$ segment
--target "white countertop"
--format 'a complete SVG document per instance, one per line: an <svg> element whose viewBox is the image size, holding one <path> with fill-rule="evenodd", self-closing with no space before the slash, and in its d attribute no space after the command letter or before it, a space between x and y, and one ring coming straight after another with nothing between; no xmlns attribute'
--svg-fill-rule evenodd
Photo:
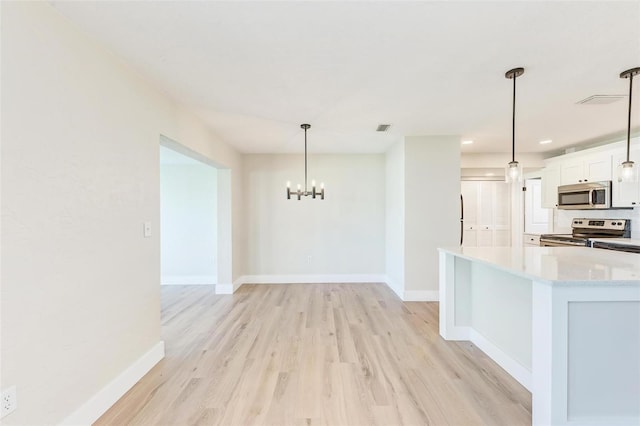
<svg viewBox="0 0 640 426"><path fill-rule="evenodd" d="M503 247L458 247L454 248L438 248L439 251L448 253L458 257L487 264L522 277L554 284L579 285L607 284L612 285L640 285L640 258L638 254L581 247L523 247L519 248Z"/></svg>

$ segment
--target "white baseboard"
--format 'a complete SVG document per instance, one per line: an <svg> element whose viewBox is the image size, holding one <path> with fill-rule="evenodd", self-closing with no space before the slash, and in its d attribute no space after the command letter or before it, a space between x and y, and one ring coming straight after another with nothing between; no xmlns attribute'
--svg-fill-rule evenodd
<svg viewBox="0 0 640 426"><path fill-rule="evenodd" d="M384 281L391 290L402 300L404 295L403 294L402 289L401 287L386 276Z"/></svg>
<svg viewBox="0 0 640 426"><path fill-rule="evenodd" d="M445 340L452 341L470 341L471 339L470 333L472 328L464 326L455 326L447 330L446 335L441 335Z"/></svg>
<svg viewBox="0 0 640 426"><path fill-rule="evenodd" d="M215 289L216 294L233 294L242 284L242 283L239 278L238 280L234 281L234 283L228 284L216 284Z"/></svg>
<svg viewBox="0 0 640 426"><path fill-rule="evenodd" d="M432 291L404 291L402 299L404 301L417 301L434 302L439 301L439 290L434 290Z"/></svg>
<svg viewBox="0 0 640 426"><path fill-rule="evenodd" d="M201 276L191 275L184 276L161 276L161 285L215 285L218 277L211 275L205 275Z"/></svg>
<svg viewBox="0 0 640 426"><path fill-rule="evenodd" d="M283 284L306 283L382 283L386 282L386 276L382 274L319 274L317 275L249 275L240 277L237 281L243 284Z"/></svg>
<svg viewBox="0 0 640 426"><path fill-rule="evenodd" d="M148 352L143 355L116 377L102 389L60 423L63 425L91 425L101 416L145 375L163 358L165 353L164 346L164 342L160 341L153 346Z"/></svg>
<svg viewBox="0 0 640 426"><path fill-rule="evenodd" d="M403 301L439 301L439 291L402 291L400 287L391 281L388 276L381 274L319 274L317 275L250 275L242 276L236 280L233 284L216 285L216 294L231 294L237 290L242 284L282 284L305 283L385 283Z"/></svg>
<svg viewBox="0 0 640 426"><path fill-rule="evenodd" d="M468 328L470 341L491 358L501 367L529 391L532 391L532 373L528 369L512 358L475 330L471 328Z"/></svg>

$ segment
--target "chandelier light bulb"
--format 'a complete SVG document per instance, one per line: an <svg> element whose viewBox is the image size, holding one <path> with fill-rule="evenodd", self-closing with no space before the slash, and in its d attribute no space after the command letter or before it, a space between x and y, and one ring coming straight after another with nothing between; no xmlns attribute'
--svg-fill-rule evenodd
<svg viewBox="0 0 640 426"><path fill-rule="evenodd" d="M292 182L288 181L286 183L287 188L290 188L291 183Z"/></svg>

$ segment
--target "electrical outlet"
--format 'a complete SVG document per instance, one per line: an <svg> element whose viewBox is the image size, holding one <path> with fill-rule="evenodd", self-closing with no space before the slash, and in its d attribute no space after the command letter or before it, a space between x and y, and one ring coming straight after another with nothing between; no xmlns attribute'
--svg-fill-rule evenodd
<svg viewBox="0 0 640 426"><path fill-rule="evenodd" d="M4 417L17 409L17 399L16 386L14 385L2 391L1 399L0 414L0 418Z"/></svg>
<svg viewBox="0 0 640 426"><path fill-rule="evenodd" d="M307 264L310 265L311 265L312 261L312 257L313 256L309 255L307 257Z"/></svg>

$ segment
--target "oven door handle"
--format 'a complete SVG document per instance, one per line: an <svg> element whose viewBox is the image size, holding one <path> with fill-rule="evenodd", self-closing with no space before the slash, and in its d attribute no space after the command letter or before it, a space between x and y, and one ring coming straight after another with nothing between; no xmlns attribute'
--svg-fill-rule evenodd
<svg viewBox="0 0 640 426"><path fill-rule="evenodd" d="M548 244L548 246L572 246L585 247L585 243L581 243L572 241L563 241L557 240L540 238L540 246L545 246L545 244Z"/></svg>

